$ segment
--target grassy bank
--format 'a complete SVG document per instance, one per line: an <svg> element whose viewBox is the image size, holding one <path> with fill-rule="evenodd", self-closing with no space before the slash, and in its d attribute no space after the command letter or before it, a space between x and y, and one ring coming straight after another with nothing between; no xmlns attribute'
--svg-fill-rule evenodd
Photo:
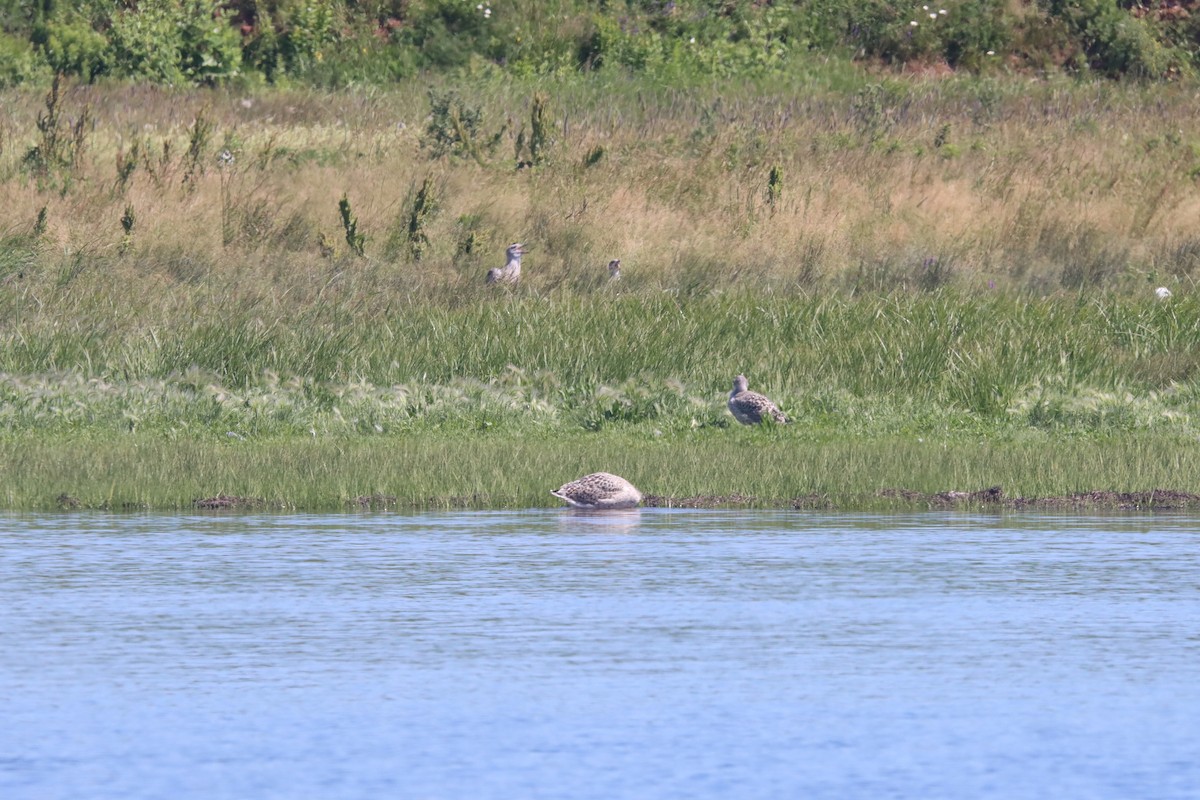
<svg viewBox="0 0 1200 800"><path fill-rule="evenodd" d="M392 299L373 309L332 303L289 317L268 308L235 305L210 318L202 301L190 322L133 313L105 295L80 301L74 318L26 304L20 324L7 329L0 380L0 462L7 508L179 509L220 494L254 499L250 507L322 510L368 507L524 507L550 504L548 489L593 469L616 471L671 503L698 496L739 497L738 503L873 508L920 507L924 500L880 490L972 491L1000 484L1009 495L1040 496L1089 490L1195 489L1200 410L1195 377L1200 321L1193 294L1160 300L1101 291L1036 298L1018 292L930 292L830 297L746 290L687 295L620 287L580 296L570 292L465 295L436 302ZM785 409L792 424L760 431L737 426L724 408L731 377L743 371Z"/></svg>
<svg viewBox="0 0 1200 800"><path fill-rule="evenodd" d="M916 492L969 491L999 485L1009 497L1041 497L1096 490L1137 491L1179 487L1181 477L1198 474L1200 459L1194 440L1138 433L1107 440L1058 440L1038 433L1013 440L928 440L917 437L817 440L784 432L738 429L687 436L643 437L635 433L575 434L564 437L422 435L392 440L353 438L318 440L291 438L247 442L185 439L146 435L52 438L33 435L0 439L0 461L5 467L3 505L10 509L188 510L198 500L223 496L242 499L235 508L339 511L372 508L521 508L560 505L548 492L561 483L597 468L617 471L663 503L685 504L700 495L737 506L896 509L926 507L926 500L886 490L901 489Z"/></svg>
<svg viewBox="0 0 1200 800"><path fill-rule="evenodd" d="M847 508L912 502L877 493L890 487L929 492L1003 486L1008 494L1043 495L1094 489L1196 489L1189 448L1200 435L1200 302L1192 288L1200 251L1195 234L1198 110L1185 87L983 80L884 82L835 68L772 81L666 88L645 82L568 79L549 85L489 77L472 87L402 85L385 92L200 93L129 87L64 87L57 100L15 93L0 113L0 185L11 200L0 209L0 458L10 508L82 507L185 508L196 498L225 494L257 498L270 506L332 509L374 494L410 507L546 505L548 489L591 469L617 470L660 497L743 496L771 505L814 496ZM738 372L782 406L794 424L766 432L733 427L723 399ZM481 280L513 239L529 247L520 287L495 290ZM475 132L445 141L438 96L476 121ZM540 112L538 163L522 168ZM622 258L622 281L607 282L607 260Z"/></svg>

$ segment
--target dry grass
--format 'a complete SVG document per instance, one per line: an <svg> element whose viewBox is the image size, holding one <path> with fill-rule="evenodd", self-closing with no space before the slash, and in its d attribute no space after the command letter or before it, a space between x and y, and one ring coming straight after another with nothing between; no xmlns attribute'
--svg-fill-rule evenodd
<svg viewBox="0 0 1200 800"><path fill-rule="evenodd" d="M65 118L89 106L93 121L77 164L40 179L22 168L23 154L39 140L34 124L42 97L14 95L0 120L0 182L9 201L0 210L0 233L25 235L44 206L48 224L29 279L61 284L82 278L101 260L105 275L165 303L180 286L217 285L225 296L270 297L294 308L312 302L350 271L373 278L358 287L366 293L475 283L513 239L530 245L524 277L532 286L588 285L611 257L622 257L627 281L662 288L712 288L735 282L778 287L824 283L870 289L995 282L1042 291L1139 281L1189 281L1194 269L1195 173L1200 161L1195 103L1183 88L931 81L845 95L810 87L669 90L573 85L552 99L558 127L547 166L515 171L514 146L533 90L506 83L466 100L483 108L485 133L503 132L486 168L469 159L431 160L419 145L429 106L418 88L325 95L302 92L246 96L153 89L75 87L64 95ZM419 265L395 244L418 184L432 177L439 211L426 221L429 244ZM367 238L365 259L350 258L336 207L345 193ZM189 134L199 117L213 128L194 165L188 159ZM117 178L118 158L131 159L135 143L141 155L124 188ZM781 171L781 191L772 203L766 190L772 167ZM126 237L119 222L127 207L136 212L132 236ZM227 147L237 160L219 169L216 155ZM592 167L583 166L598 146L604 153ZM322 242L334 244L334 258L322 258Z"/></svg>

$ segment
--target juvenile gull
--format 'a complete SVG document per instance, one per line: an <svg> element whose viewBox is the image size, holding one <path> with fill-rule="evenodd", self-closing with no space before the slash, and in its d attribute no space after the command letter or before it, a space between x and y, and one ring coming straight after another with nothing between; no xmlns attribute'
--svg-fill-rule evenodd
<svg viewBox="0 0 1200 800"><path fill-rule="evenodd" d="M778 424L787 424L787 418L773 402L764 395L748 390L748 379L743 375L738 375L734 380L728 403L729 409L735 418L743 424L750 425L758 424L768 417Z"/></svg>
<svg viewBox="0 0 1200 800"><path fill-rule="evenodd" d="M488 271L486 277L486 283L491 284L499 282L504 283L515 284L519 281L521 270L521 258L524 252L522 243L513 243L506 249L507 263L503 268L493 268Z"/></svg>
<svg viewBox="0 0 1200 800"><path fill-rule="evenodd" d="M619 476L604 472L596 472L563 485L557 490L552 490L551 494L564 500L572 507L591 510L633 508L638 506L643 498L641 492L628 481Z"/></svg>
<svg viewBox="0 0 1200 800"><path fill-rule="evenodd" d="M608 267L610 278L610 280L617 280L621 278L620 259L614 259L609 262Z"/></svg>

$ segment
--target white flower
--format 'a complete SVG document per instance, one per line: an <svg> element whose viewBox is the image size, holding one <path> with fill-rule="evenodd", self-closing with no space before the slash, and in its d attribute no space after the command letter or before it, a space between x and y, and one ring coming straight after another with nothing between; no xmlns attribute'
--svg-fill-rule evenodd
<svg viewBox="0 0 1200 800"><path fill-rule="evenodd" d="M481 10L482 11L484 7L482 3L481 3L476 6L477 10Z"/></svg>
<svg viewBox="0 0 1200 800"><path fill-rule="evenodd" d="M928 5L923 5L922 8L923 10L928 11L929 9Z"/></svg>
<svg viewBox="0 0 1200 800"><path fill-rule="evenodd" d="M492 12L490 8L486 8L488 9L485 9L484 14L483 14L485 18L490 18Z"/></svg>
<svg viewBox="0 0 1200 800"><path fill-rule="evenodd" d="M948 12L944 9L939 9L938 14L942 15L946 15L947 13Z"/></svg>
<svg viewBox="0 0 1200 800"><path fill-rule="evenodd" d="M911 27L916 27L918 26L918 22L914 20L909 22Z"/></svg>
<svg viewBox="0 0 1200 800"><path fill-rule="evenodd" d="M936 13L935 13L930 12L928 16L930 17L930 19L936 20L938 16Z"/></svg>
<svg viewBox="0 0 1200 800"><path fill-rule="evenodd" d="M694 44L696 40L694 36L689 39L689 43L690 43Z"/></svg>
<svg viewBox="0 0 1200 800"><path fill-rule="evenodd" d="M990 56L995 55L995 51L993 50L989 50L985 53Z"/></svg>
<svg viewBox="0 0 1200 800"><path fill-rule="evenodd" d="M1165 287L1158 287L1155 291L1155 295L1159 300L1163 300L1169 298L1172 294L1170 290Z"/></svg>

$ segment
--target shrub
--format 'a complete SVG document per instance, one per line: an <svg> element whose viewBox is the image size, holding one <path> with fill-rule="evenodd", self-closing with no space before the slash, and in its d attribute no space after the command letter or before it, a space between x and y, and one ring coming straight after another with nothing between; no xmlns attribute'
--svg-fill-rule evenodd
<svg viewBox="0 0 1200 800"><path fill-rule="evenodd" d="M29 81L46 72L45 67L32 47L28 43L10 35L0 32L0 88L5 88Z"/></svg>
<svg viewBox="0 0 1200 800"><path fill-rule="evenodd" d="M303 73L324 61L327 49L337 40L339 16L333 0L306 0L289 4L282 15L283 34L280 48L290 73Z"/></svg>
<svg viewBox="0 0 1200 800"><path fill-rule="evenodd" d="M429 99L431 108L429 120L420 141L422 149L428 150L432 158L439 158L448 155L458 155L470 157L483 164L483 151L492 152L500 140L503 130L488 138L485 137L482 107L467 105L457 93L452 91L441 93L429 90Z"/></svg>
<svg viewBox="0 0 1200 800"><path fill-rule="evenodd" d="M220 83L239 74L242 59L240 35L220 14L221 0L182 0L178 7L177 20L181 35L179 62L182 73L191 83L209 85Z"/></svg>
<svg viewBox="0 0 1200 800"><path fill-rule="evenodd" d="M123 11L113 17L110 31L113 71L125 77L150 80L170 84L215 84L239 73L241 62L241 44L238 32L219 17L217 0L142 0L136 8Z"/></svg>
<svg viewBox="0 0 1200 800"><path fill-rule="evenodd" d="M1148 22L1120 8L1115 0L1043 0L1047 10L1064 21L1069 31L1080 43L1088 67L1112 78L1127 74L1137 77L1159 78L1182 66L1187 56L1159 40Z"/></svg>
<svg viewBox="0 0 1200 800"><path fill-rule="evenodd" d="M396 32L396 42L413 47L419 53L422 66L446 69L466 66L474 54L499 62L507 56L506 41L497 32L500 9L492 10L492 2L477 3L460 0L435 0L415 5L407 24Z"/></svg>
<svg viewBox="0 0 1200 800"><path fill-rule="evenodd" d="M95 31L89 22L81 17L71 16L64 19L51 21L35 29L33 39L41 50L50 66L55 72L78 76L88 83L109 70L109 43L105 36Z"/></svg>
<svg viewBox="0 0 1200 800"><path fill-rule="evenodd" d="M179 65L179 53L182 47L182 39L169 0L150 0L137 8L123 11L115 15L109 32L114 72L123 77L150 80L170 84L183 83L183 75Z"/></svg>

